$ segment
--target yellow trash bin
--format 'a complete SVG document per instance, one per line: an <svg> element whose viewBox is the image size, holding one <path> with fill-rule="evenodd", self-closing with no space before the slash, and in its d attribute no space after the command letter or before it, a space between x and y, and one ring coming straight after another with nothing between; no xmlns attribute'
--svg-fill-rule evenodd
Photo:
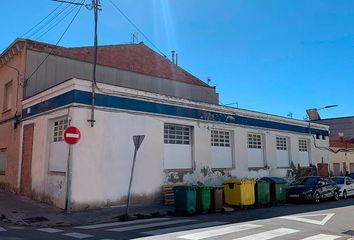
<svg viewBox="0 0 354 240"><path fill-rule="evenodd" d="M223 186L224 184L225 202L226 204L234 206L242 206L240 207L254 205L255 203L255 187L256 181L252 180L244 180L230 179L225 181L224 182Z"/></svg>

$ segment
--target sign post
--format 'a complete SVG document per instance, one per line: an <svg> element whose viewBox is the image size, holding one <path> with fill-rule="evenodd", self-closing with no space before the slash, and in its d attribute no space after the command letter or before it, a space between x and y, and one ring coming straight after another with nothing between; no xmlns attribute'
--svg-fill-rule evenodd
<svg viewBox="0 0 354 240"><path fill-rule="evenodd" d="M145 135L135 135L134 137L133 135L133 140L135 148L134 153L133 161L131 171L130 180L129 184L127 201L126 214L127 219L129 219L128 214L129 214L129 210L131 198L131 188L133 177L135 164L136 160L137 152L141 145L145 137Z"/></svg>
<svg viewBox="0 0 354 240"><path fill-rule="evenodd" d="M69 144L68 162L67 166L67 170L66 177L67 181L66 188L67 186L66 203L66 212L69 213L71 212L71 188L72 168L72 145L78 143L81 137L81 134L78 128L74 127L68 127L64 132L64 138L65 142Z"/></svg>

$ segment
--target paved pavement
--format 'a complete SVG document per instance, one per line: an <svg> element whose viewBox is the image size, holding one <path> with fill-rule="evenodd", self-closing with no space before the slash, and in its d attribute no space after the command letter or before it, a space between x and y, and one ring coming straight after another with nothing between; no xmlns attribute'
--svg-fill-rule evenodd
<svg viewBox="0 0 354 240"><path fill-rule="evenodd" d="M210 214L187 217L171 217L155 218L125 222L116 222L67 227L51 227L47 228L39 227L22 227L7 225L3 225L0 229L0 239L107 239L131 239L154 240L176 239L195 240L205 239L210 240L214 239L237 240L331 240L348 240L354 237L354 199L349 199L336 202L324 202L318 205L308 204L294 204L264 209L253 209L238 211L232 213Z"/></svg>

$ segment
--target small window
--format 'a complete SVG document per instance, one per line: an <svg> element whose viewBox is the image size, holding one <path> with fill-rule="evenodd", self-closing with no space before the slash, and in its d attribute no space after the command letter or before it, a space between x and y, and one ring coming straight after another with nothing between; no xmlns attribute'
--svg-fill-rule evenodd
<svg viewBox="0 0 354 240"><path fill-rule="evenodd" d="M64 135L63 135L65 130L68 126L68 120L66 119L62 119L58 120L55 120L53 124L53 142L59 142L64 141Z"/></svg>
<svg viewBox="0 0 354 240"><path fill-rule="evenodd" d="M299 151L302 152L307 152L308 150L308 140L306 139L299 139Z"/></svg>
<svg viewBox="0 0 354 240"><path fill-rule="evenodd" d="M316 135L316 139L319 139L317 140L321 139L321 135L317 134Z"/></svg>
<svg viewBox="0 0 354 240"><path fill-rule="evenodd" d="M287 138L285 137L276 137L276 149L279 150L288 150Z"/></svg>
<svg viewBox="0 0 354 240"><path fill-rule="evenodd" d="M5 174L6 166L6 157L7 159L6 149L0 149L0 174L4 175Z"/></svg>
<svg viewBox="0 0 354 240"><path fill-rule="evenodd" d="M324 135L322 135L322 140L326 140L326 136Z"/></svg>
<svg viewBox="0 0 354 240"><path fill-rule="evenodd" d="M191 127L189 126L180 125L170 124L165 124L164 127L164 143L167 144L176 144L191 145Z"/></svg>
<svg viewBox="0 0 354 240"><path fill-rule="evenodd" d="M230 147L230 133L229 131L219 130L212 130L211 133L211 146L222 147Z"/></svg>
<svg viewBox="0 0 354 240"><path fill-rule="evenodd" d="M261 134L259 134L249 133L248 136L248 148L262 149L262 138Z"/></svg>
<svg viewBox="0 0 354 240"><path fill-rule="evenodd" d="M13 86L12 81L11 81L7 83L4 88L4 97L3 106L3 110L6 111L11 109L12 101L12 92Z"/></svg>

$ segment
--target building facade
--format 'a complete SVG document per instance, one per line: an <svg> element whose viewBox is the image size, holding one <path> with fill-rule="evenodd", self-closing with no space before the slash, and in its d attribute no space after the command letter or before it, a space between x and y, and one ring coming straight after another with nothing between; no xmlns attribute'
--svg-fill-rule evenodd
<svg viewBox="0 0 354 240"><path fill-rule="evenodd" d="M89 79L92 65L89 58L92 48L63 48L26 40L16 40L25 44L25 62L23 91L24 95L20 104L21 121L17 128L18 186L22 193L63 208L67 206L68 196L71 191L70 201L73 209L79 209L109 206L126 203L126 199L134 148L133 135L145 135L144 141L139 149L132 188L134 203L151 202L160 200L162 184L200 184L218 186L227 178L256 178L266 176L291 177L293 173L293 166L308 167L328 162L328 142L329 126L240 109L220 106L215 88L209 86L169 61L141 44L102 47L99 56L99 82L95 88L96 92L94 113L95 121L93 128L88 120L91 120L92 88ZM75 126L81 130L81 141L70 148L63 140L63 132L69 126ZM2 155L3 162L7 165L9 159L6 155ZM68 174L68 162L70 162L72 173ZM109 59L109 52L118 57ZM67 179L70 179L71 187L67 188ZM47 55L47 61L43 62Z"/></svg>

